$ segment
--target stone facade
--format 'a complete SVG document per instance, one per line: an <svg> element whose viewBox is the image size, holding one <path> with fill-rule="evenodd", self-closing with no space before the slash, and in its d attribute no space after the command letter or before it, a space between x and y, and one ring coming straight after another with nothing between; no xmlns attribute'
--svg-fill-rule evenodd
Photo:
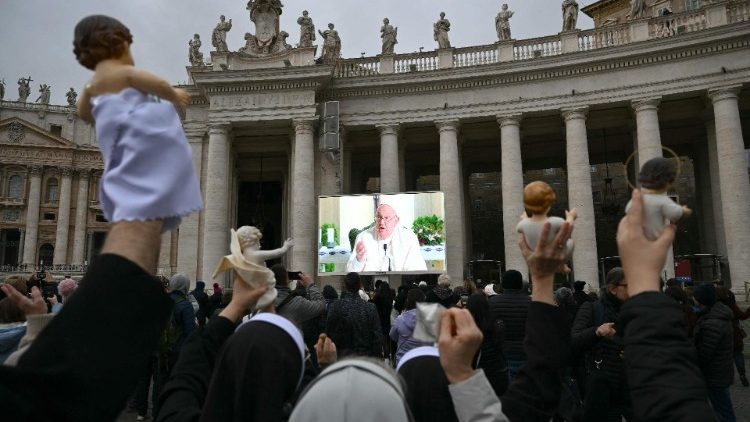
<svg viewBox="0 0 750 422"><path fill-rule="evenodd" d="M526 269L516 245L515 224L521 211L522 185L538 178L549 182L559 196L553 215L561 215L566 207L577 207L580 216L574 234L573 276L597 286L607 257L616 254L614 235L636 167L622 165L637 148L636 162L661 153L661 146L669 147L681 157L683 173L671 192L697 212L692 219L680 224L674 250L676 257L701 253L722 255L722 277L739 290L750 277L746 263L750 258L750 182L746 152L750 138L750 1L728 1L670 16L682 29L665 35L663 17L611 23L591 30L570 31L532 40L508 40L489 45L329 61L314 61L315 45L252 58L236 52L211 52L212 66L188 66L189 83L183 87L193 96L184 124L205 199L205 211L185 219L178 231L165 237L160 265L164 272L181 271L196 279L209 279L220 257L228 253L229 228L245 224L264 224L264 248L278 247L285 237L294 237L297 244L285 260L290 269L317 272L317 195L428 190L445 192L448 271L457 282L465 276L465 262L486 257L502 260L506 268ZM97 160L78 159L96 155L92 129L63 109L3 101L0 111L0 178L6 197L10 171L24 175L25 190L20 202L2 202L2 208L21 212L17 220L1 222L3 228L25 229L23 243L36 248L19 260L37 262L39 245L51 239L56 263L79 263L94 247L80 247L88 232L106 229L89 204L95 203ZM338 101L338 149L322 148L322 104ZM11 126L16 123L46 140L62 152L45 155L49 147L10 141ZM49 209L62 216L69 200L67 250L53 242L65 238L65 229L44 223L44 212ZM71 192L49 205L40 200L51 174L57 175L59 189ZM52 136L49 124L54 117L66 120L61 137ZM88 182L68 170L86 168L91 174ZM620 2L603 0L587 9ZM31 166L45 165L37 177Z"/></svg>

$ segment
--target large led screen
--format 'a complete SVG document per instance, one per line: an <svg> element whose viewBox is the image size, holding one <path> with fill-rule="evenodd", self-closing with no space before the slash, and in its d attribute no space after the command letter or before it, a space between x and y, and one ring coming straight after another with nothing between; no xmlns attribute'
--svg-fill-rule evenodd
<svg viewBox="0 0 750 422"><path fill-rule="evenodd" d="M339 275L354 271L362 273L440 273L446 271L446 251L443 192L419 192L413 193L356 195L346 196L319 196L318 255L318 275Z"/></svg>

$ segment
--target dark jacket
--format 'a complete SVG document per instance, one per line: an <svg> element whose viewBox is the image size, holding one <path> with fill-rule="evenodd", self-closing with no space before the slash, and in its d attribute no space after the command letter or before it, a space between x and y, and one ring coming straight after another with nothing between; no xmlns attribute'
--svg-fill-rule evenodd
<svg viewBox="0 0 750 422"><path fill-rule="evenodd" d="M195 298L199 305L199 310L196 314L196 317L201 325L205 324L207 318L211 317L213 312L211 302L207 294L203 289L196 289L191 293Z"/></svg>
<svg viewBox="0 0 750 422"><path fill-rule="evenodd" d="M502 396L508 388L509 381L508 376L508 366L507 361L502 351L503 338L504 334L504 324L495 323L496 329L493 333L484 333L483 341L477 354L474 361L474 368L481 368L484 372L495 392L498 397Z"/></svg>
<svg viewBox="0 0 750 422"><path fill-rule="evenodd" d="M732 310L734 317L732 322L733 334L733 350L736 352L741 352L744 348L744 338L746 334L739 322L750 318L750 307L743 312L736 303L736 299L733 293L729 291L729 296L727 300L722 302Z"/></svg>
<svg viewBox="0 0 750 422"><path fill-rule="evenodd" d="M393 307L393 299L390 294L382 295L377 292L375 296L371 301L375 306L379 317L381 329L384 336L388 335L391 327L391 314Z"/></svg>
<svg viewBox="0 0 750 422"><path fill-rule="evenodd" d="M599 337L596 333L597 328L604 323L618 322L621 304L617 298L605 292L597 302L587 302L582 305L576 315L572 330L572 350L575 356L585 354L587 368L591 371L601 371L600 374L605 376L609 382L617 384L625 382L625 377L623 356L624 344L621 329L615 324L616 334L611 338Z"/></svg>
<svg viewBox="0 0 750 422"><path fill-rule="evenodd" d="M707 388L727 388L733 383L734 373L732 325L733 313L727 306L720 302L716 302L712 307L699 316L696 327L694 338L698 356L698 362L706 382Z"/></svg>
<svg viewBox="0 0 750 422"><path fill-rule="evenodd" d="M576 291L572 294L575 300L579 307L588 302L592 302L594 301L589 295L582 291Z"/></svg>
<svg viewBox="0 0 750 422"><path fill-rule="evenodd" d="M295 294L290 300L284 303L285 299L292 294L290 287L277 285L276 288L278 295L275 301L276 313L286 318L300 326L305 322L322 315L325 310L326 302L317 286L312 283L307 289L307 298Z"/></svg>
<svg viewBox="0 0 750 422"><path fill-rule="evenodd" d="M89 267L74 297L38 336L14 368L0 367L0 405L3 421L87 421L116 420L136 386L157 345L172 307L172 302L163 291L163 287L139 266L117 255L101 254Z"/></svg>
<svg viewBox="0 0 750 422"><path fill-rule="evenodd" d="M374 305L361 299L357 293L343 292L340 300L333 303L330 307L328 315L326 332L336 346L339 357L350 355L370 356L377 357L382 356L382 332L377 311Z"/></svg>
<svg viewBox="0 0 750 422"><path fill-rule="evenodd" d="M622 306L619 329L624 332L625 348L624 358L627 369L627 376L634 417L636 421L677 422L701 422L714 420L714 416L706 398L707 392L697 362L695 347L689 341L682 312L678 303L660 292L645 292L632 297Z"/></svg>
<svg viewBox="0 0 750 422"><path fill-rule="evenodd" d="M170 297L174 302L174 308L173 310L175 322L181 329L180 337L170 351L174 353L179 353L185 341L196 328L195 313L191 303L182 292L175 291L175 292L170 293Z"/></svg>
<svg viewBox="0 0 750 422"><path fill-rule="evenodd" d="M526 334L526 323L531 297L521 290L511 289L507 289L501 294L493 296L488 299L491 314L496 321L502 321L505 329L505 334L503 344L503 352L508 360L526 360L526 355L523 345Z"/></svg>
<svg viewBox="0 0 750 422"><path fill-rule="evenodd" d="M155 421L199 421L201 414L201 410L203 406L218 353L225 342L235 331L236 325L224 317L217 317L211 319L205 327L200 329L185 345L177 364L173 369L169 379L159 396L159 413L155 416Z"/></svg>

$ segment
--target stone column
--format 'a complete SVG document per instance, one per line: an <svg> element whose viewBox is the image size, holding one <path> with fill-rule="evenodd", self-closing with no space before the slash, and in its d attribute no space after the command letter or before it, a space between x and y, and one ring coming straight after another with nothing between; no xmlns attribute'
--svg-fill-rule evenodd
<svg viewBox="0 0 750 422"><path fill-rule="evenodd" d="M19 246L17 260L17 265L22 265L25 240L25 232L26 232L25 228L19 228L20 235L19 242Z"/></svg>
<svg viewBox="0 0 750 422"><path fill-rule="evenodd" d="M399 129L398 123L394 125L378 125L381 139L380 162L380 192L385 193L395 193L400 191L400 181L398 133Z"/></svg>
<svg viewBox="0 0 750 422"><path fill-rule="evenodd" d="M573 268L575 279L585 281L595 287L599 285L597 248L596 244L595 221L591 182L589 157L587 139L586 123L587 107L563 110L562 115L565 121L566 131L566 147L568 182L568 196L569 208L575 208L579 214L572 237L575 243L575 248L573 256Z"/></svg>
<svg viewBox="0 0 750 422"><path fill-rule="evenodd" d="M459 156L457 135L459 127L458 119L436 122L440 139L440 162L439 166L440 176L440 188L444 195L446 243L447 254L446 258L447 270L456 285L463 280L465 247L464 223L463 214L464 210L462 202L461 169Z"/></svg>
<svg viewBox="0 0 750 422"><path fill-rule="evenodd" d="M314 158L315 152L313 139L314 127L314 120L310 119L293 120L294 132L294 138L292 143L291 184L291 235L295 242L292 252L289 266L290 270L301 271L310 274L315 274L317 259L316 198L314 185Z"/></svg>
<svg viewBox="0 0 750 422"><path fill-rule="evenodd" d="M720 166L718 157L716 137L716 127L713 119L706 123L708 151L708 162L710 178L710 185L714 187L711 191L711 199L713 210L713 226L716 245L716 254L721 255L723 263L728 259L722 207L722 199L720 187L719 166Z"/></svg>
<svg viewBox="0 0 750 422"><path fill-rule="evenodd" d="M198 264L199 256L198 252L199 242L200 215L205 211L198 213L193 213L183 218L177 234L177 246L176 250L177 256L176 271L186 274L192 280L198 280ZM192 151L193 163L196 173L200 179L202 164L203 142L203 132L197 133L193 133L186 131ZM204 277L208 277L212 274L200 275ZM203 196L205 199L205 191Z"/></svg>
<svg viewBox="0 0 750 422"><path fill-rule="evenodd" d="M86 230L87 245L86 250L86 259L84 263L90 264L94 257L94 233L96 233L92 230Z"/></svg>
<svg viewBox="0 0 750 422"><path fill-rule="evenodd" d="M77 194L75 222L74 234L73 251L71 262L72 265L83 265L85 260L86 236L86 231L88 211L88 202L89 180L90 174L88 170L79 170L78 190Z"/></svg>
<svg viewBox="0 0 750 422"><path fill-rule="evenodd" d="M722 210L730 273L735 289L742 289L744 282L750 281L750 226L750 184L745 156L745 151L738 105L738 95L742 86L733 86L709 90L708 94L713 103L716 132L716 148L719 167L719 185L721 192Z"/></svg>
<svg viewBox="0 0 750 422"><path fill-rule="evenodd" d="M204 212L206 224L204 225L202 267L206 280L210 277L218 264L221 257L229 253L229 191L230 176L229 171L232 166L229 162L229 136L230 126L222 124L210 125L209 133ZM217 282L224 284L225 278L220 278Z"/></svg>
<svg viewBox="0 0 750 422"><path fill-rule="evenodd" d="M660 98L650 98L631 101L631 105L635 113L636 120L637 142L638 169L649 160L655 158L663 156L660 134L658 111L658 107L660 103ZM673 248L670 248L668 252L664 267L662 273L667 279L675 277L674 268L674 259Z"/></svg>
<svg viewBox="0 0 750 422"><path fill-rule="evenodd" d="M521 115L509 115L505 116L498 116L497 120L501 131L501 175L502 197L503 227L505 254L505 270L514 269L525 275L528 273L526 263L517 244L518 234L516 230L520 215L524 211L523 198L523 175L521 151L520 130Z"/></svg>
<svg viewBox="0 0 750 422"><path fill-rule="evenodd" d="M630 103L635 113L636 120L637 140L638 156L640 165L653 158L662 157L661 141L659 128L658 107L661 100L657 98L650 99L635 100Z"/></svg>
<svg viewBox="0 0 750 422"><path fill-rule="evenodd" d="M59 204L57 219L56 237L54 250L53 265L65 265L67 262L68 243L70 220L71 186L72 168L61 168L61 178Z"/></svg>
<svg viewBox="0 0 750 422"><path fill-rule="evenodd" d="M24 247L23 264L36 265L37 245L39 221L39 210L41 198L41 182L42 166L31 166L29 173L30 178L29 189L29 194L27 199L26 232Z"/></svg>

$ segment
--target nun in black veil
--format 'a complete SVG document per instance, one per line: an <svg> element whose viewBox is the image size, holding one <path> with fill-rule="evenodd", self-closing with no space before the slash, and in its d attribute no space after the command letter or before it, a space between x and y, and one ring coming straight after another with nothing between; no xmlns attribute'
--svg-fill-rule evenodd
<svg viewBox="0 0 750 422"><path fill-rule="evenodd" d="M406 401L416 422L453 422L458 421L449 389L449 383L440 364L438 348L430 346L424 346L410 350L404 355L398 365L397 371L405 383Z"/></svg>
<svg viewBox="0 0 750 422"><path fill-rule="evenodd" d="M286 420L290 411L292 399L301 382L304 369L305 349L301 332L288 320L275 314L267 313L260 313L240 325L235 333L227 341L217 360L200 420L205 421L270 422Z"/></svg>

